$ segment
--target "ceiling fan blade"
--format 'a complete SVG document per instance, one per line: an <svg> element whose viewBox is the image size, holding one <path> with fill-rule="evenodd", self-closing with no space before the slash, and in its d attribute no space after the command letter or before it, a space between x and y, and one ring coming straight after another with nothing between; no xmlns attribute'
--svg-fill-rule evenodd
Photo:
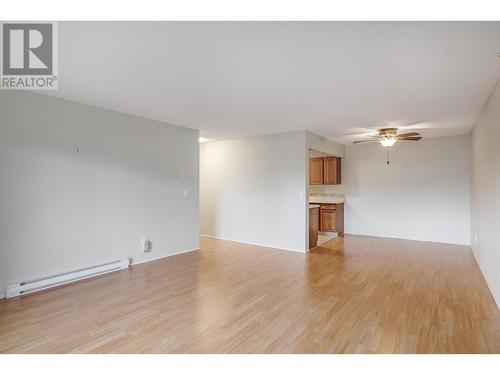
<svg viewBox="0 0 500 375"><path fill-rule="evenodd" d="M374 142L378 142L378 139L374 139L372 140L368 140L354 141L353 144L362 143Z"/></svg>
<svg viewBox="0 0 500 375"><path fill-rule="evenodd" d="M423 138L421 137L399 137L398 140L405 141L418 141Z"/></svg>
<svg viewBox="0 0 500 375"><path fill-rule="evenodd" d="M399 134L398 137L407 137L416 136L420 136L420 134L416 132L411 132L407 133Z"/></svg>

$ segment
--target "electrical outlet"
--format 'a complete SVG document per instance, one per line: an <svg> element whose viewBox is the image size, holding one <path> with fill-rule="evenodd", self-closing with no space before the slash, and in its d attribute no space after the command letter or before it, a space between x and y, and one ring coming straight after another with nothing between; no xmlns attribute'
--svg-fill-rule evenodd
<svg viewBox="0 0 500 375"><path fill-rule="evenodd" d="M183 193L185 198L186 197L188 196L188 190L186 189L185 188Z"/></svg>
<svg viewBox="0 0 500 375"><path fill-rule="evenodd" d="M142 251L145 252L149 252L151 249L151 241L150 241L145 237L141 237L141 243Z"/></svg>

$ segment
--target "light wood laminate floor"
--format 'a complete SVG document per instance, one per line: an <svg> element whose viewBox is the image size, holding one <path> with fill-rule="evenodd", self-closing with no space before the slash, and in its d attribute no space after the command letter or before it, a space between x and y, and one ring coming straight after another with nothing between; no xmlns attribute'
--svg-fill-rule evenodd
<svg viewBox="0 0 500 375"><path fill-rule="evenodd" d="M131 267L130 269L19 298L0 301L0 352L7 353L365 353L500 353L500 314L469 248L463 246L371 237L347 236L330 241L307 254L296 253L201 237L201 250Z"/></svg>

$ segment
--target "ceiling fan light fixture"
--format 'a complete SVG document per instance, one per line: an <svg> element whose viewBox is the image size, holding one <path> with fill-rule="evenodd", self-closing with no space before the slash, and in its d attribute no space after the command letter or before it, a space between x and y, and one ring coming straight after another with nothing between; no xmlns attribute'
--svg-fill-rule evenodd
<svg viewBox="0 0 500 375"><path fill-rule="evenodd" d="M396 141L396 139L392 138L385 138L380 140L379 139L379 143L383 146L387 148L393 146Z"/></svg>

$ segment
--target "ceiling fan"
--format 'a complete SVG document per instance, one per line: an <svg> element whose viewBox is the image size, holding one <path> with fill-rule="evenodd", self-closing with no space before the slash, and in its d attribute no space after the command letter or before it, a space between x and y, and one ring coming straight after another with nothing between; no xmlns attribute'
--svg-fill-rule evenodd
<svg viewBox="0 0 500 375"><path fill-rule="evenodd" d="M378 142L387 148L393 146L396 141L418 141L422 138L419 133L413 132L398 134L398 128L383 128L378 130L378 135L372 137L371 139L356 141L352 142L355 144L360 143L374 142Z"/></svg>

